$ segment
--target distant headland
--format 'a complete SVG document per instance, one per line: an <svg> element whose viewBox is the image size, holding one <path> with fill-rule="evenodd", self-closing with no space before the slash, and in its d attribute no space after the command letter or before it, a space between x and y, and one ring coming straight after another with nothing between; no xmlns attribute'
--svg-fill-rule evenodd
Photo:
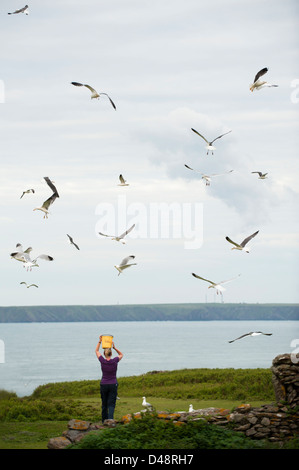
<svg viewBox="0 0 299 470"><path fill-rule="evenodd" d="M182 303L178 304L141 304L119 305L60 305L38 306L8 306L0 307L0 323L47 322L86 322L109 321L207 321L266 320L295 321L299 320L299 304L262 304L232 303L228 304L222 303Z"/></svg>

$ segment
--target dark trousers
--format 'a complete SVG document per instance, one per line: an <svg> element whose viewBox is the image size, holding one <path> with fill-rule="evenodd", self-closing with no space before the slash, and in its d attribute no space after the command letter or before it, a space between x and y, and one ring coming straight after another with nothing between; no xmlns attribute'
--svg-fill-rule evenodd
<svg viewBox="0 0 299 470"><path fill-rule="evenodd" d="M101 384L100 386L100 390L102 402L102 422L107 419L113 419L116 402L117 394L117 384Z"/></svg>

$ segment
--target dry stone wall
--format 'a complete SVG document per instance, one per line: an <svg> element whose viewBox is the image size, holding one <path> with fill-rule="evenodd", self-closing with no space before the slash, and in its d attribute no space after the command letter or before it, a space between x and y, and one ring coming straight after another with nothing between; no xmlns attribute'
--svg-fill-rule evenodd
<svg viewBox="0 0 299 470"><path fill-rule="evenodd" d="M276 400L278 402L286 402L290 408L294 409L298 409L299 403L299 358L293 356L289 354L283 354L278 356L273 360L271 369L272 371L272 380L274 388Z"/></svg>
<svg viewBox="0 0 299 470"><path fill-rule="evenodd" d="M240 405L232 412L228 410L213 407L186 412L169 413L157 412L157 418L171 421L178 426L185 425L194 420L205 420L209 423L219 426L229 426L253 439L266 439L273 442L281 442L299 435L299 361L289 354L282 354L273 359L272 366L272 379L277 403L268 404L258 407L253 407L249 404ZM79 441L89 432L125 424L133 418L137 419L142 417L142 413L138 413L126 415L118 422L113 420L106 420L104 424L73 419L68 424L68 428L61 437L53 438L48 442L48 449L57 449L64 448L71 444Z"/></svg>

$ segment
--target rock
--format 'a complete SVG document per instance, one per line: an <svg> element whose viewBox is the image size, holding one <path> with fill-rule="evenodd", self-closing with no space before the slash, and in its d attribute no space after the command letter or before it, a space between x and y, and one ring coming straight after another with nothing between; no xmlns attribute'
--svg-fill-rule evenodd
<svg viewBox="0 0 299 470"><path fill-rule="evenodd" d="M90 426L90 422L77 419L71 419L68 424L68 428L73 430L84 431L88 430Z"/></svg>
<svg viewBox="0 0 299 470"><path fill-rule="evenodd" d="M230 421L234 422L235 423L240 423L244 422L245 419L243 414L239 413L232 413L230 416Z"/></svg>
<svg viewBox="0 0 299 470"><path fill-rule="evenodd" d="M265 417L261 420L261 424L264 426L269 426L270 424L270 419L266 417Z"/></svg>
<svg viewBox="0 0 299 470"><path fill-rule="evenodd" d="M124 415L121 419L121 423L125 424L129 423L132 419L132 415L131 414L128 414Z"/></svg>
<svg viewBox="0 0 299 470"><path fill-rule="evenodd" d="M61 449L65 448L71 444L71 441L65 437L57 437L55 438L51 438L48 443L47 445L48 449Z"/></svg>
<svg viewBox="0 0 299 470"><path fill-rule="evenodd" d="M112 428L110 427L115 427L116 425L116 421L113 419L106 419L105 421L104 419L103 425Z"/></svg>
<svg viewBox="0 0 299 470"><path fill-rule="evenodd" d="M250 424L255 425L257 423L258 419L256 416L251 416L253 417L248 417L248 420Z"/></svg>
<svg viewBox="0 0 299 470"><path fill-rule="evenodd" d="M241 426L240 426L234 429L237 431L242 432L246 431L251 428L251 424L249 423L246 424Z"/></svg>
<svg viewBox="0 0 299 470"><path fill-rule="evenodd" d="M298 387L299 377L299 364L292 361L291 354L282 354L273 359L271 368L272 372L272 381L277 402L281 402L285 401L289 403L292 408L296 408L297 405L299 405L299 391Z"/></svg>
<svg viewBox="0 0 299 470"><path fill-rule="evenodd" d="M292 403L296 397L297 396L297 392L296 389L292 389L290 393L289 393L287 398L289 403Z"/></svg>
<svg viewBox="0 0 299 470"><path fill-rule="evenodd" d="M247 437L251 437L258 432L256 430L255 428L251 428L249 429L245 432L245 433Z"/></svg>
<svg viewBox="0 0 299 470"><path fill-rule="evenodd" d="M244 413L249 411L251 409L251 405L249 404L243 404L239 405L236 409L236 411L240 412L240 413L244 412Z"/></svg>

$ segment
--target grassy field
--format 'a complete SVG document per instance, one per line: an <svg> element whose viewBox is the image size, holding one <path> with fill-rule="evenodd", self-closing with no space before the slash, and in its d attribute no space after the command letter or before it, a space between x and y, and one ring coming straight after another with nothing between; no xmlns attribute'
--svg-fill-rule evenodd
<svg viewBox="0 0 299 470"><path fill-rule="evenodd" d="M270 371L266 369L187 369L177 371L153 373L149 373L139 376L119 378L119 398L117 402L115 413L115 419L120 419L124 414L139 412L142 408L142 396L152 403L156 410L171 411L187 411L191 402L195 409L210 407L226 408L230 410L243 403L249 403L253 406L257 406L274 401L274 395ZM6 392L0 393L0 449L46 449L48 440L52 437L60 436L66 428L69 420L75 418L96 422L100 421L101 405L98 381L78 381L49 384L39 387L28 397L20 398Z"/></svg>

